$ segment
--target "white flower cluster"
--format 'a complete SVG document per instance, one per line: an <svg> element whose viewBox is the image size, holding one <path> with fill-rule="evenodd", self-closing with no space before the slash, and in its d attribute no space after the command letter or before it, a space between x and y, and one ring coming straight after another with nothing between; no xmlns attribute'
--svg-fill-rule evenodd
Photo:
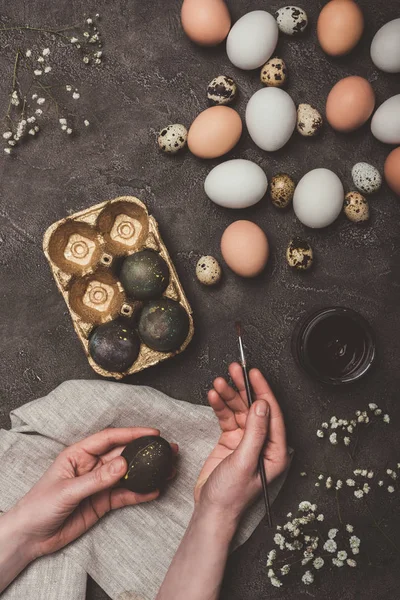
<svg viewBox="0 0 400 600"><path fill-rule="evenodd" d="M306 571L301 575L301 580L304 585L311 585L314 581L316 572L320 570L326 563L326 557L320 556L321 552L332 554L331 562L334 566L341 567L346 565L353 568L357 565L356 561L347 556L359 553L360 540L354 534L354 526L346 524L345 530L341 534L338 528L330 528L327 534L326 542L315 528L318 522L324 521L324 514L317 514L317 505L307 501L301 501L298 508L298 515L293 518L292 512L287 515L288 520L283 526L276 526L277 532L273 539L278 549L273 549L268 553L267 562L268 569L267 574L271 583L275 588L283 585L282 578L301 566L306 567ZM293 553L298 553L299 558L293 557ZM347 544L348 548L342 546ZM294 559L292 563L288 561Z"/></svg>
<svg viewBox="0 0 400 600"><path fill-rule="evenodd" d="M390 418L388 414L384 413L382 409L375 403L370 403L365 411L356 410L354 418L350 419L339 419L335 416L332 416L328 422L323 422L320 429L317 430L316 434L320 439L327 437L332 445L337 445L341 440L345 446L350 446L352 437L359 427L371 423L374 417L381 417L384 423L390 423Z"/></svg>
<svg viewBox="0 0 400 600"><path fill-rule="evenodd" d="M395 469L387 468L384 476L386 483L382 478L376 484L375 479L376 479L374 471L370 469L355 468L350 477L343 480L339 479L335 480L335 478L329 475L319 474L316 481L315 486L319 488L325 479L325 488L328 490L337 490L351 488L353 494L356 499L362 499L370 492L373 485L377 485L382 488L384 487L391 494L395 492L396 488L395 484L400 476ZM400 463L397 463L397 470L400 471Z"/></svg>
<svg viewBox="0 0 400 600"><path fill-rule="evenodd" d="M38 133L40 129L36 121L36 116L30 116L26 118L21 117L17 123L15 124L14 131L6 130L3 134L3 139L7 141L7 145L4 149L4 154L10 155L15 146L23 140L27 135L34 136Z"/></svg>
<svg viewBox="0 0 400 600"><path fill-rule="evenodd" d="M85 29L82 34L82 38L80 38L75 35L70 38L70 43L76 48L82 52L82 59L85 64L90 64L101 65L103 54L101 49L103 45L102 43L101 36L98 26L98 20L101 16L97 13L94 17L88 17L85 21Z"/></svg>

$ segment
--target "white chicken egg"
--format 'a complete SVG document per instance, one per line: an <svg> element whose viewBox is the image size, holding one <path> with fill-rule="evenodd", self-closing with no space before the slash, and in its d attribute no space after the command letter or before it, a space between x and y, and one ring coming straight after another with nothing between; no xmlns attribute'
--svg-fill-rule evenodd
<svg viewBox="0 0 400 600"><path fill-rule="evenodd" d="M385 72L392 73L400 73L400 17L387 23L380 28L373 38L371 46L371 58L376 67Z"/></svg>
<svg viewBox="0 0 400 600"><path fill-rule="evenodd" d="M204 184L206 194L212 201L220 206L234 209L245 208L254 205L262 199L267 191L268 181L265 173L257 164L251 161L243 159L234 159L220 164L213 168L208 175Z"/></svg>
<svg viewBox="0 0 400 600"><path fill-rule="evenodd" d="M400 93L388 99L378 108L373 117L371 124L371 131L375 138L384 143L391 144L400 144Z"/></svg>
<svg viewBox="0 0 400 600"><path fill-rule="evenodd" d="M229 60L237 67L244 70L250 70L255 69L263 65L271 56L277 44L279 31L278 26L274 18L270 13L260 10L247 13L236 22L230 31L227 40L226 49Z"/></svg>
<svg viewBox="0 0 400 600"><path fill-rule="evenodd" d="M311 228L323 228L333 223L342 211L344 198L344 191L342 183L336 174L329 170L324 168L317 168L305 174L298 184L294 193L293 204L294 211L298 219L305 225Z"/></svg>
<svg viewBox="0 0 400 600"><path fill-rule="evenodd" d="M248 130L251 137L257 146L266 151L275 151L280 149L288 142L295 128L297 119L297 112L295 104L289 94L282 89L269 87L257 91L250 99L247 105L245 118Z"/></svg>

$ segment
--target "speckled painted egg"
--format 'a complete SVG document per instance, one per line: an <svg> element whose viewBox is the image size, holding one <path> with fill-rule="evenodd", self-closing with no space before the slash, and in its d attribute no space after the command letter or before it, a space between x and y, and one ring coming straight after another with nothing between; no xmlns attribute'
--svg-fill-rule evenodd
<svg viewBox="0 0 400 600"><path fill-rule="evenodd" d="M176 153L185 147L187 140L188 132L185 126L181 124L173 124L166 127L160 131L158 138L158 145L160 149L166 153L172 154Z"/></svg>
<svg viewBox="0 0 400 600"><path fill-rule="evenodd" d="M349 193L345 196L344 207L344 212L348 219L353 222L357 223L366 222L369 218L369 206L368 202L365 197L358 192L354 191Z"/></svg>
<svg viewBox="0 0 400 600"><path fill-rule="evenodd" d="M313 250L308 242L296 236L290 243L287 249L286 254L287 261L290 267L301 271L308 270L312 266L313 262Z"/></svg>
<svg viewBox="0 0 400 600"><path fill-rule="evenodd" d="M221 268L218 262L214 257L207 255L200 258L196 266L196 276L199 281L203 284L207 286L215 285L220 281L222 273Z"/></svg>
<svg viewBox="0 0 400 600"><path fill-rule="evenodd" d="M286 208L290 203L292 201L295 189L295 183L289 175L283 173L277 175L273 177L270 183L270 193L272 202L276 207L281 208Z"/></svg>
<svg viewBox="0 0 400 600"><path fill-rule="evenodd" d="M173 352L178 350L182 346L188 335L190 327L190 322L189 317L186 311L180 303L169 298L163 298L159 300L153 300L147 303L141 312L138 325L139 334L143 342L150 348L159 352Z"/></svg>
<svg viewBox="0 0 400 600"><path fill-rule="evenodd" d="M237 95L237 86L235 82L232 78L225 76L221 75L214 78L209 84L207 90L207 97L211 105L226 105L232 103L235 99Z"/></svg>
<svg viewBox="0 0 400 600"><path fill-rule="evenodd" d="M273 57L261 68L260 79L263 84L270 87L283 87L286 81L287 77L287 68L285 63L282 59L277 57Z"/></svg>
<svg viewBox="0 0 400 600"><path fill-rule="evenodd" d="M140 493L149 493L157 489L162 489L165 485L172 473L174 458L172 449L169 443L163 438L159 436L144 436L134 440L126 446L121 454L127 462L128 466L125 476L120 479L119 485L133 492Z"/></svg>
<svg viewBox="0 0 400 600"><path fill-rule="evenodd" d="M287 6L280 9L276 12L276 18L280 32L293 36L298 35L304 32L308 24L308 18L306 12L301 8L294 6Z"/></svg>
<svg viewBox="0 0 400 600"><path fill-rule="evenodd" d="M138 300L146 300L156 298L162 295L169 283L170 277L169 267L163 258L158 253L151 249L144 249L126 257L122 264L120 272L120 280L128 296Z"/></svg>
<svg viewBox="0 0 400 600"><path fill-rule="evenodd" d="M121 320L117 319L100 325L94 329L89 338L89 353L93 360L101 367L107 371L115 373L122 373L128 370L136 360L138 356L140 348L140 341L135 331L128 326Z"/></svg>
<svg viewBox="0 0 400 600"><path fill-rule="evenodd" d="M382 178L378 170L373 166L369 164L364 162L360 162L353 166L352 171L352 175L353 181L357 189L364 193L368 195L376 192L380 189L382 182Z"/></svg>
<svg viewBox="0 0 400 600"><path fill-rule="evenodd" d="M303 136L308 137L312 137L318 134L323 124L323 119L321 115L317 109L308 104L303 103L298 106L297 113L297 131Z"/></svg>

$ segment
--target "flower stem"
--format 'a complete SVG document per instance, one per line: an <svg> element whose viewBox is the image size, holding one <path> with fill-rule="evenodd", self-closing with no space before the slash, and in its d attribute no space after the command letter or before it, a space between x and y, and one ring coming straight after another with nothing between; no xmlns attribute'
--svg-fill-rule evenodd
<svg viewBox="0 0 400 600"><path fill-rule="evenodd" d="M14 63L13 75L12 80L12 86L9 103L6 115L6 118L10 118L10 115L12 103L12 94L14 91L16 86L17 78L18 66L21 53L19 48L18 47Z"/></svg>
<svg viewBox="0 0 400 600"><path fill-rule="evenodd" d="M373 522L375 526L390 544L394 547L396 551L400 554L400 550L390 537L389 537L381 527L379 523L376 519L367 502L365 502L367 508L373 520Z"/></svg>
<svg viewBox="0 0 400 600"><path fill-rule="evenodd" d="M58 29L50 29L37 27L26 25L19 25L11 27L4 28L0 28L0 32L13 31L33 31L57 35L69 41L70 41L68 37L62 33L62 32L77 28L80 25L73 25L65 27Z"/></svg>
<svg viewBox="0 0 400 600"><path fill-rule="evenodd" d="M342 520L340 507L339 498L339 494L337 489L336 492L336 499L337 507L338 517L341 524L342 525L343 525L343 521Z"/></svg>

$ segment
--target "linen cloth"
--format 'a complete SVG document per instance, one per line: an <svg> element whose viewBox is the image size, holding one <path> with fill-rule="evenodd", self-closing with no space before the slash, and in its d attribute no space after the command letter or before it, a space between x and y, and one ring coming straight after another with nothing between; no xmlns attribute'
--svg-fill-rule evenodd
<svg viewBox="0 0 400 600"><path fill-rule="evenodd" d="M22 406L11 413L11 430L0 430L0 512L6 512L33 486L63 448L107 427L148 426L159 428L163 437L180 445L178 475L162 497L151 503L121 509L108 514L83 536L55 554L40 558L29 566L2 594L2 600L85 600L87 573L102 587L113 600L150 600L154 599L189 522L193 509L193 489L202 465L219 437L219 426L211 408L176 400L154 389L104 381L81 381L66 381L46 396ZM240 545L249 537L264 515L262 499L245 514L232 547ZM270 500L275 499L287 475L283 475L270 485Z"/></svg>

